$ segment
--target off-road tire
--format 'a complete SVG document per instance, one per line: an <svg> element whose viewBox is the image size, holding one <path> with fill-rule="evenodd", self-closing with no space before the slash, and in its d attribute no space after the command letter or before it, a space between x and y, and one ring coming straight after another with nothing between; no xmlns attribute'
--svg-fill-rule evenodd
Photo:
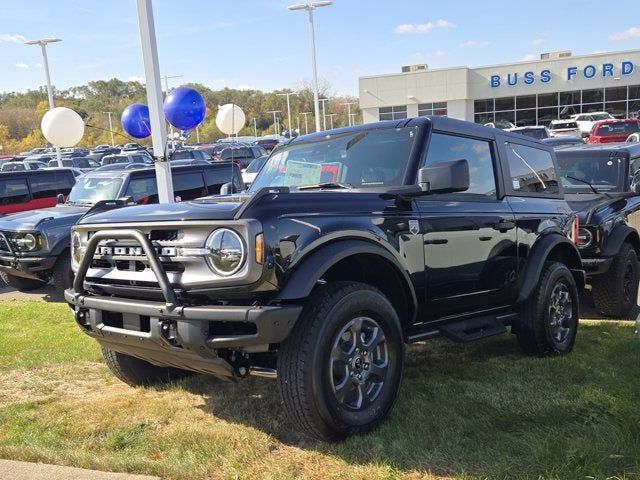
<svg viewBox="0 0 640 480"><path fill-rule="evenodd" d="M71 266L70 251L67 249L60 254L54 265L52 276L53 283L56 290L59 294L63 296L65 290L72 287L74 275Z"/></svg>
<svg viewBox="0 0 640 480"><path fill-rule="evenodd" d="M103 357L105 362L114 375L120 380L133 387L148 386L165 383L178 380L191 374L191 372L171 367L163 367L157 366L143 360L121 353L112 350L103 346L101 348Z"/></svg>
<svg viewBox="0 0 640 480"><path fill-rule="evenodd" d="M15 276L4 272L0 272L0 279L10 286L22 292L31 291L44 287L48 281L31 279Z"/></svg>
<svg viewBox="0 0 640 480"><path fill-rule="evenodd" d="M614 258L608 271L603 274L594 276L592 282L592 294L596 310L607 317L618 318L630 318L631 311L637 305L638 288L640 276L637 254L633 246L625 242L618 253ZM625 288L625 283L629 284Z"/></svg>
<svg viewBox="0 0 640 480"><path fill-rule="evenodd" d="M525 353L542 357L567 354L571 351L575 342L578 326L578 293L574 278L570 271L564 264L557 262L545 262L538 284L535 289L521 307L515 330L518 342ZM561 324L568 330L561 342L554 337L555 319L552 315L552 294L556 291L566 292L571 304L571 310ZM555 290L557 285L559 290Z"/></svg>
<svg viewBox="0 0 640 480"><path fill-rule="evenodd" d="M279 388L287 416L298 430L313 438L329 441L339 441L351 435L369 431L375 427L387 416L394 404L399 391L403 370L404 343L400 321L390 301L377 289L363 283L339 281L316 287L307 300L301 315L289 336L281 345L277 366ZM345 364L346 370L344 377L350 389L356 388L357 394L361 407L351 408L344 403L345 397L340 400L333 369L336 365L334 358L338 343L353 338L353 348L360 344L360 348ZM368 355L364 368L372 368L368 375L362 375L366 383L355 387L355 379L348 372L358 364L355 355ZM366 330L352 330L363 334L351 335L344 329L357 323L360 318L360 324L377 325L378 329L372 328L368 332L382 332L384 340L374 344L373 333L368 338ZM376 396L371 398L368 393L376 378L380 380ZM379 367L381 360L380 352L384 352L386 363L384 376L380 375ZM362 347L370 341L371 347ZM359 373L350 371L360 378ZM345 358L353 354L346 353Z"/></svg>

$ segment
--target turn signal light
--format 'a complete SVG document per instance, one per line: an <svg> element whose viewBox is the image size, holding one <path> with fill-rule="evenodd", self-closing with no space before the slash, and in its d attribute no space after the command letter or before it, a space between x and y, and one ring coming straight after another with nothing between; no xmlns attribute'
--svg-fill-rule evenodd
<svg viewBox="0 0 640 480"><path fill-rule="evenodd" d="M263 264L264 260L264 243L263 234L261 233L255 236L255 261L259 264Z"/></svg>

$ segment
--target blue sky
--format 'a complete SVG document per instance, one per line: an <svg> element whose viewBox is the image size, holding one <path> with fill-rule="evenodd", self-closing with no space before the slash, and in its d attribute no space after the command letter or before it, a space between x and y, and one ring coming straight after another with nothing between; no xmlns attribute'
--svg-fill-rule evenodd
<svg viewBox="0 0 640 480"><path fill-rule="evenodd" d="M575 55L640 48L640 19L637 0L620 0L610 4L600 1L574 0L525 2L511 1L335 0L334 5L316 10L316 33L319 76L329 81L333 92L357 95L358 76L399 72L401 64L426 63L432 68L466 65L475 66L513 62L536 57L539 52L570 49ZM306 12L288 12L286 6L297 1L265 0L155 0L154 9L161 71L163 75L184 75L171 84L198 82L217 90L222 87L273 89L292 88L299 82L311 78ZM63 42L48 47L52 82L61 89L99 79L140 79L144 74L135 4L134 0L28 0L4 5L0 26L0 91L21 91L45 84L39 47L22 45L21 40L54 36L63 37Z"/></svg>

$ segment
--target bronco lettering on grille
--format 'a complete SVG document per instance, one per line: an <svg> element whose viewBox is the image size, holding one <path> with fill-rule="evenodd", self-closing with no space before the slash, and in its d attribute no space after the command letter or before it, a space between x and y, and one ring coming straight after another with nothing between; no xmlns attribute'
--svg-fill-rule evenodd
<svg viewBox="0 0 640 480"><path fill-rule="evenodd" d="M145 256L145 253L142 247L117 247L101 246L97 248L97 255L104 256L123 256L138 257ZM154 247L154 249L159 256L166 257L172 257L176 256L176 247Z"/></svg>

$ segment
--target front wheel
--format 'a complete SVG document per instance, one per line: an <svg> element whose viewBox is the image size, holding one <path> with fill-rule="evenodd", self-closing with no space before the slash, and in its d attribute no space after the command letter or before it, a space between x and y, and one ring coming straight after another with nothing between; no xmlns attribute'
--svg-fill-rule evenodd
<svg viewBox="0 0 640 480"><path fill-rule="evenodd" d="M166 383L180 379L191 374L191 372L171 367L163 367L152 364L141 359L117 352L106 347L101 347L103 357L105 362L113 374L120 380L129 385L134 387L143 386L149 386L159 384Z"/></svg>
<svg viewBox="0 0 640 480"><path fill-rule="evenodd" d="M54 266L52 276L54 286L57 292L62 296L64 295L64 291L72 287L74 275L71 266L70 252L68 249L60 254Z"/></svg>
<svg viewBox="0 0 640 480"><path fill-rule="evenodd" d="M519 317L515 325L516 335L521 347L526 353L539 356L546 356L568 354L572 349L576 338L578 326L578 293L574 278L570 271L564 264L557 262L546 262L538 284L534 291L521 307Z"/></svg>
<svg viewBox="0 0 640 480"><path fill-rule="evenodd" d="M399 318L389 300L373 287L358 282L335 282L317 288L309 297L301 316L287 340L282 343L278 359L278 383L288 417L301 431L314 438L331 441L341 440L353 434L369 431L379 424L389 413L397 397L403 372L404 343Z"/></svg>
<svg viewBox="0 0 640 480"><path fill-rule="evenodd" d="M633 246L628 243L624 243L618 254L614 258L609 270L605 273L594 277L592 284L592 295L596 309L605 316L615 318L629 318L632 310L636 305L640 278L637 254Z"/></svg>
<svg viewBox="0 0 640 480"><path fill-rule="evenodd" d="M19 291L24 292L35 290L44 287L47 283L47 281L26 278L12 275L5 272L0 272L0 279L10 286L14 288Z"/></svg>

